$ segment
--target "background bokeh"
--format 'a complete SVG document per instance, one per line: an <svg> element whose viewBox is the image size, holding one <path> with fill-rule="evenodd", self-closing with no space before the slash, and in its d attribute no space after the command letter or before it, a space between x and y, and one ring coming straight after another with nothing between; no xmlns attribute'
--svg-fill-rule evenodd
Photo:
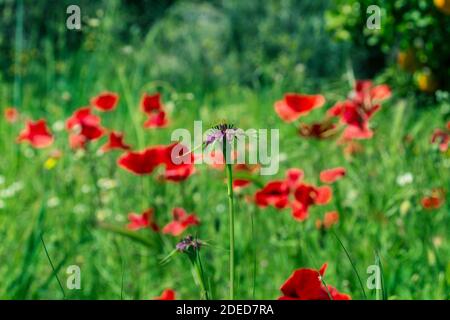
<svg viewBox="0 0 450 320"><path fill-rule="evenodd" d="M161 224L169 220L172 207L182 206L202 219L198 234L212 245L204 250L204 259L214 297L226 298L227 262L226 196L222 173L200 168L195 176L181 185L158 183L151 177L134 177L115 166L117 154L94 157L97 180L92 186L92 159L69 149L63 121L77 108L89 104L90 98L107 89L119 93L120 103L114 114L104 116L104 125L125 132L126 140L136 149L170 142L170 133L177 127L192 129L194 120L202 120L206 126L225 118L243 128L280 128L282 159L279 177L290 167L304 168L308 182L317 183L320 170L345 165L349 175L339 183L339 193L328 207L318 208L306 222L295 222L288 212L279 212L273 208L260 209L246 200L256 189L237 195L238 298L272 299L279 296L279 287L295 268L318 267L327 260L329 282L355 299L363 298L355 272L334 235L316 230L315 220L337 207L342 211L336 230L364 277L378 251L383 263L389 299L449 299L450 289L449 200L431 213L420 206L420 199L438 187L450 192L450 153L441 151L429 141L434 128L444 128L450 117L450 0L343 1L258 0L157 0L58 0L0 0L0 110L14 105L26 119L45 118L57 137L54 148L63 153L54 168L45 168L52 151L37 150L14 141L23 124L11 125L0 119L0 298L61 299L61 293L38 236L43 233L57 273L64 282L66 266L74 264L82 267L82 290L66 291L68 299L150 299L159 295L164 288L174 288L181 299L199 298L187 261L178 257L163 267L160 262L178 242L173 238L139 232L149 240L145 246L119 234L93 228L86 222L93 212L97 219L119 227L126 225L128 212L141 212L150 205L155 208ZM299 137L295 126L281 122L272 107L286 92L321 93L327 98L327 108L346 97L356 78L389 84L394 96L373 119L374 139L362 142L364 152L349 159L335 142L310 140ZM142 92L161 92L171 120L169 128L148 131L135 125L144 121L138 107ZM82 29L78 31L66 29L66 7L74 3L81 8ZM381 30L366 29L367 6L374 4L381 8ZM96 184L101 185L102 207L93 200ZM309 114L307 122L319 121L326 109ZM397 183L404 174L414 177L408 184ZM369 298L378 298L377 292L368 292Z"/></svg>

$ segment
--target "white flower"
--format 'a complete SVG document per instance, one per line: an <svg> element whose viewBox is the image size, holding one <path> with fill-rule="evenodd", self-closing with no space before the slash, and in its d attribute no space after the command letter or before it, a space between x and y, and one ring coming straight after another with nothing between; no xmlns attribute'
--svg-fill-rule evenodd
<svg viewBox="0 0 450 320"><path fill-rule="evenodd" d="M65 129L65 125L64 121L58 120L60 121L56 121L52 126L53 131L58 132L60 132L64 130Z"/></svg>
<svg viewBox="0 0 450 320"><path fill-rule="evenodd" d="M58 206L59 206L60 202L59 198L57 197L52 197L50 198L49 198L47 202L47 206L50 208L54 208Z"/></svg>
<svg viewBox="0 0 450 320"><path fill-rule="evenodd" d="M397 184L400 186L404 186L413 182L413 175L409 172L403 174L398 176L396 180Z"/></svg>
<svg viewBox="0 0 450 320"><path fill-rule="evenodd" d="M16 193L23 189L23 183L19 181L17 182L15 182L5 189L0 191L0 198L9 198L14 197Z"/></svg>
<svg viewBox="0 0 450 320"><path fill-rule="evenodd" d="M113 189L117 187L117 181L113 179L105 178L100 178L97 183L98 187L104 190L109 190Z"/></svg>

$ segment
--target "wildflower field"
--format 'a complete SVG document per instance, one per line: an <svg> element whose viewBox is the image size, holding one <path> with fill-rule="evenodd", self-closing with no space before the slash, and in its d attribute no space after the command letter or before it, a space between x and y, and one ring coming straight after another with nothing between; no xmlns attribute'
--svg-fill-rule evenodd
<svg viewBox="0 0 450 320"><path fill-rule="evenodd" d="M406 71L401 58L373 72L358 73L360 69L374 67L351 59L358 49L336 43L323 26L331 3L325 0L309 6L305 1L267 2L262 13L251 0L246 7L238 1L183 1L167 2L167 7L141 2L160 13L156 18L137 11L126 12L137 21L144 16L153 22L136 31L125 21L122 1L99 1L98 7L80 1L82 30L71 30L66 28L66 3L48 7L18 0L0 3L2 17L0 47L12 49L1 57L0 94L0 299L358 299L450 299L450 202L450 100L447 76L423 89L432 79ZM262 159L238 161L239 155L250 151L248 129L269 131L267 158L276 169L260 174L269 164ZM231 9L265 17L258 19L258 42L247 53L245 43L254 37L234 20L236 36L226 37ZM425 15L450 20L446 11L430 0ZM298 8L302 14L301 26L283 18ZM178 128L191 133L191 141L176 140L172 137ZM48 29L36 28L46 9L50 11ZM435 74L449 72L450 63L443 61ZM231 51L232 43L241 35L240 51ZM196 126L201 121L201 139L194 140ZM231 149L244 139L244 150ZM392 45L392 52L407 52ZM118 29L121 20L128 28Z"/></svg>

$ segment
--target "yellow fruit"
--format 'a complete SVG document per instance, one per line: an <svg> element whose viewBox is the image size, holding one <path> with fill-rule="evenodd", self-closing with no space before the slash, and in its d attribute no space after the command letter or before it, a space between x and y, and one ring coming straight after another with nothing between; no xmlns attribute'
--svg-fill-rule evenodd
<svg viewBox="0 0 450 320"><path fill-rule="evenodd" d="M431 93L436 91L438 87L438 83L436 79L432 73L428 71L420 71L422 72L417 72L415 76L416 82L418 87L421 91Z"/></svg>
<svg viewBox="0 0 450 320"><path fill-rule="evenodd" d="M434 0L434 3L437 8L442 12L448 15L450 15L450 0Z"/></svg>
<svg viewBox="0 0 450 320"><path fill-rule="evenodd" d="M408 49L405 51L399 51L398 55L397 56L397 62L399 66L403 69L408 71L413 72L416 70L416 60L414 51L412 49Z"/></svg>

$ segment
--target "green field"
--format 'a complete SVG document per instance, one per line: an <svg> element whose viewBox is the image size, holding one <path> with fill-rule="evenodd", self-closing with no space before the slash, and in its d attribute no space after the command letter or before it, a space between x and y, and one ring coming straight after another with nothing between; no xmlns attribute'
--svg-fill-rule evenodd
<svg viewBox="0 0 450 320"><path fill-rule="evenodd" d="M200 252L209 294L215 299L227 299L229 290L229 242L227 188L224 170L214 170L204 164L196 166L196 172L186 180L178 183L158 180L158 170L149 175L136 176L120 168L115 162L122 152L97 153L107 138L94 141L84 150L71 150L65 122L75 109L89 105L90 98L106 90L119 94L118 108L111 112L100 113L103 127L124 132L126 141L135 151L160 144L169 145L172 131L178 128L193 130L194 121L202 120L204 130L224 120L243 129L280 129L280 169L274 177L255 174L252 185L235 194L236 299L275 299L281 296L280 287L294 270L300 268L319 268L324 262L329 263L324 281L357 299L412 299L450 299L450 201L450 152L440 152L430 141L434 128L445 128L450 100L421 105L412 94L397 94L397 88L392 84L392 96L370 122L374 135L372 139L360 140L361 152L347 157L335 138L320 140L301 137L298 133L297 123L319 121L334 103L345 99L351 88L348 72L328 78L310 77L307 69L289 77L297 78L296 82L281 81L270 84L248 85L233 81L209 87L207 78L197 79L202 70L195 65L187 85L173 84L171 79L157 78L147 72L152 65L152 57L140 50L124 53L123 46L100 30L95 32L94 48L84 48L70 55L56 54L61 48L49 39L36 59L25 45L23 55L29 59L26 75L2 73L0 79L0 109L15 105L20 113L20 120L14 123L0 120L0 299L152 299L168 288L174 289L179 299L199 299L201 295L186 255L178 253L163 263L184 235L192 234L207 242ZM260 208L250 199L261 186L272 180L282 179L288 168L302 168L306 174L304 180L315 185L324 185L319 180L320 171L335 167L346 167L347 175L332 185L333 197L328 205L311 207L309 218L301 222L294 220L289 209ZM176 206L196 214L201 222L199 226L191 227L178 237L147 229L127 231L128 213L154 208L157 224L162 227L171 221L171 212ZM325 95L326 104L293 124L284 123L274 111L274 104L287 92ZM143 93L161 92L170 123L166 128L144 129L145 116L140 110L140 98ZM51 147L37 150L27 143L17 143L16 138L28 119L45 119L55 138ZM382 264L383 290L372 290L366 286L368 266L378 265ZM436 209L424 209L420 201L438 187L447 191L442 204ZM340 214L339 222L329 229L317 230L315 221L335 209ZM81 289L67 289L67 267L78 265L81 271ZM382 84L384 78L373 80ZM62 156L53 157L57 150Z"/></svg>

